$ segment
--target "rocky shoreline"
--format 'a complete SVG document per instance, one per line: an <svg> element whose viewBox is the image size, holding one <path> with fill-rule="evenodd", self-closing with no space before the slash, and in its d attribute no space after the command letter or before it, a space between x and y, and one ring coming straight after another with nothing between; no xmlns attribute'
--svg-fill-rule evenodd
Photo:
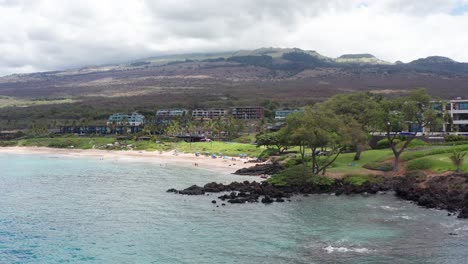
<svg viewBox="0 0 468 264"><path fill-rule="evenodd" d="M418 205L423 207L440 209L449 211L449 215L458 214L458 218L468 218L468 178L462 175L457 175L453 175L432 177L428 179L421 180L417 177L383 177L381 182L377 183L372 183L366 182L359 186L350 184L340 179L329 185L315 185L311 184L296 186L276 186L266 182L247 181L241 182L233 182L229 184L223 184L214 182L205 184L204 186L193 185L183 190L170 189L166 191L184 195L204 195L208 193L225 193L217 197L222 201L222 205L227 205L223 202L234 204L253 203L261 202L266 204L276 202L282 202L291 201L291 197L296 195L325 194L343 195L359 194L364 195L379 194L383 194L389 191L394 191L397 196L403 199L413 201ZM211 202L217 204L216 199Z"/></svg>
<svg viewBox="0 0 468 264"><path fill-rule="evenodd" d="M446 210L451 214L455 214L458 213L458 218L468 218L468 176L454 174L447 176L436 176L424 181L419 180L417 177L402 177L399 184L395 185L394 189L397 196L403 199L413 201L418 205L428 208L432 208Z"/></svg>

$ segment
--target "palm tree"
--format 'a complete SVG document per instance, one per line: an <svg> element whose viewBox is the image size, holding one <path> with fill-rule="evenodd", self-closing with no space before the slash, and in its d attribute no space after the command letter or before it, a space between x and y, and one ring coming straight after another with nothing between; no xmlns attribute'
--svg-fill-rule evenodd
<svg viewBox="0 0 468 264"><path fill-rule="evenodd" d="M466 154L466 152L454 151L450 157L449 157L456 168L456 172L458 172L458 173L462 171L461 167L462 167L464 162L464 158Z"/></svg>

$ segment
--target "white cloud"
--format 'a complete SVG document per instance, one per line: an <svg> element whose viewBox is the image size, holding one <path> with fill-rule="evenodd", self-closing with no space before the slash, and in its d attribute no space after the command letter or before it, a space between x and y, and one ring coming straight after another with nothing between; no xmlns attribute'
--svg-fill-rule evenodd
<svg viewBox="0 0 468 264"><path fill-rule="evenodd" d="M371 53L383 59L391 61L400 60L407 61L431 55L448 56L460 61L468 61L468 53L464 52L468 44L468 14L451 15L453 11L468 4L468 0L295 0L288 1L280 0L175 0L169 1L125 0L0 0L0 75L12 73L62 69L87 65L119 62L167 53L232 50L258 48L263 46L284 47L296 47L316 50L326 56L336 57L345 53Z"/></svg>

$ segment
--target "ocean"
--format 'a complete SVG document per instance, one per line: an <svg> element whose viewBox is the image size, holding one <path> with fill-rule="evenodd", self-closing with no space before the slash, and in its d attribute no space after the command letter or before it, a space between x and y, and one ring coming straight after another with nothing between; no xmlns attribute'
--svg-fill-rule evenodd
<svg viewBox="0 0 468 264"><path fill-rule="evenodd" d="M390 194L365 197L359 195L351 196L318 195L293 197L293 202L265 204L221 205L221 201L211 204L220 194L200 196L185 196L165 192L170 188L182 189L193 184L201 185L213 181L227 183L233 181L255 180L251 177L230 175L187 167L135 161L122 161L92 157L82 158L48 155L0 154L0 263L237 263L449 263L468 263L468 220L460 220L442 211L421 208L409 202L400 200Z"/></svg>

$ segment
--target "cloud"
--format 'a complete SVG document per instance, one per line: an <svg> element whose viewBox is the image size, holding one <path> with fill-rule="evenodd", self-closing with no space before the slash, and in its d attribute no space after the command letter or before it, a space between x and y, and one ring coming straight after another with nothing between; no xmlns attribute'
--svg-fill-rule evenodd
<svg viewBox="0 0 468 264"><path fill-rule="evenodd" d="M327 56L336 57L346 53L371 53L383 59L391 61L400 60L407 61L431 55L448 56L460 61L468 61L468 54L464 51L468 43L468 15L467 11L468 0L314 0L238 0L234 1L220 0L131 0L79 0L0 0L0 75L22 72L57 70L91 65L121 62L167 53L220 51L265 47L296 47L315 50Z"/></svg>

